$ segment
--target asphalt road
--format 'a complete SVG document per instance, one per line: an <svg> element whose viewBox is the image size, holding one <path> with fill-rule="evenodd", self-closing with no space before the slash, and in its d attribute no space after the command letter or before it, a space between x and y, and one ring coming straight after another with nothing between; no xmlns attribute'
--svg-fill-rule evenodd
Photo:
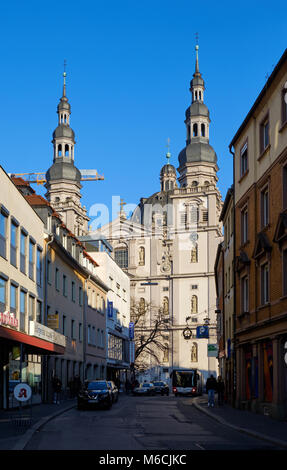
<svg viewBox="0 0 287 470"><path fill-rule="evenodd" d="M191 450L270 450L276 448L268 443L238 432L218 423L193 407L190 398L177 398L173 396L137 397L121 395L118 403L114 404L111 410L88 410L80 411L74 408L50 421L34 434L24 450L152 450Z"/></svg>

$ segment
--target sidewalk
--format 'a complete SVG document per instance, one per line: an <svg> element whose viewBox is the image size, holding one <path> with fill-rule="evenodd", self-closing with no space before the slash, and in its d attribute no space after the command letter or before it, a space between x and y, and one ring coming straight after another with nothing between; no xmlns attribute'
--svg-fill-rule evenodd
<svg viewBox="0 0 287 470"><path fill-rule="evenodd" d="M216 400L214 408L208 408L208 402L207 395L202 395L204 396L193 398L190 403L198 409L219 422L236 430L250 435L257 438L267 441L283 448L287 448L287 421L278 421L267 416L266 416L248 411L239 410L234 408L231 405L225 404L219 407Z"/></svg>
<svg viewBox="0 0 287 470"><path fill-rule="evenodd" d="M19 410L0 410L0 450L23 450L25 446L34 433L44 424L58 415L76 406L76 399L73 398L65 400L58 405L54 404L38 404L32 405L32 409L27 407L23 408L21 412L22 422L19 418L20 414Z"/></svg>

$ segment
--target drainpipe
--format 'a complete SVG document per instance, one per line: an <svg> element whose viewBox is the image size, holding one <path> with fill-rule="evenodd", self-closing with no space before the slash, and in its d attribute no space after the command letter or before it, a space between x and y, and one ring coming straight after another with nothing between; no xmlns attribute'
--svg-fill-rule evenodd
<svg viewBox="0 0 287 470"><path fill-rule="evenodd" d="M232 256L234 264L233 267L233 352L232 356L233 360L233 385L232 404L234 408L236 400L237 379L236 358L236 347L235 349L236 341L236 295L237 291L236 286L235 260L236 248L236 233L235 226L236 228L235 221L236 220L235 213L235 152L231 151L232 146L230 144L229 150L233 158L233 256Z"/></svg>
<svg viewBox="0 0 287 470"><path fill-rule="evenodd" d="M43 322L46 327L47 324L47 312L48 298L47 294L48 288L48 248L50 244L54 241L54 236L52 233L50 236L50 240L46 243L45 264L45 273L44 296L44 322ZM44 381L43 388L43 402L46 403L48 402L48 393L49 379L48 362L48 358L47 356L43 356L43 383Z"/></svg>

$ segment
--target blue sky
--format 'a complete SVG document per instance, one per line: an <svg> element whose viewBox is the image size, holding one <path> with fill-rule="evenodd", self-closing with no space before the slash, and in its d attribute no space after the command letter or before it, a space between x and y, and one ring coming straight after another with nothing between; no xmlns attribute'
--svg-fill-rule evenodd
<svg viewBox="0 0 287 470"><path fill-rule="evenodd" d="M128 1L61 1L38 2L29 0L0 3L0 38L1 60L0 91L0 126L1 144L0 163L7 172L45 171L52 163L52 133L57 125L56 109L62 90L63 60L67 60L67 94L72 107L71 126L76 134L75 162L78 168L95 169L106 177L104 181L83 183L82 201L88 209L97 202L111 207L112 196L120 196L128 203L136 204L141 197L147 197L159 189L159 173L166 160L166 141L170 138L171 163L178 167L178 154L185 145L185 111L190 103L189 83L194 72L195 56L195 33L199 33L199 66L206 85L205 100L211 116L210 141L218 156L219 185L223 198L232 181L232 159L228 148L233 136L264 85L266 74L270 74L286 47L286 2L278 1L273 9L268 1L214 2L156 0L140 2ZM44 189L38 187L36 192L43 193Z"/></svg>

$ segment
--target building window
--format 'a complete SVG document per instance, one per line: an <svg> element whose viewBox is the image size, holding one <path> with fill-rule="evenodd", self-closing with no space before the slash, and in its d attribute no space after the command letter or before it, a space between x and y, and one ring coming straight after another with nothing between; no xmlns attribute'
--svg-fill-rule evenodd
<svg viewBox="0 0 287 470"><path fill-rule="evenodd" d="M267 116L262 122L260 125L260 150L262 154L269 145L269 117Z"/></svg>
<svg viewBox="0 0 287 470"><path fill-rule="evenodd" d="M199 218L199 208L194 206L192 206L190 212L190 222L193 226L194 225L198 224Z"/></svg>
<svg viewBox="0 0 287 470"><path fill-rule="evenodd" d="M11 284L10 287L10 310L12 314L13 312L15 316L16 315L17 303L17 288L15 285Z"/></svg>
<svg viewBox="0 0 287 470"><path fill-rule="evenodd" d="M203 124L201 124L201 136L205 137L205 125Z"/></svg>
<svg viewBox="0 0 287 470"><path fill-rule="evenodd" d="M75 321L73 320L71 320L71 338L74 339L75 339Z"/></svg>
<svg viewBox="0 0 287 470"><path fill-rule="evenodd" d="M10 249L10 262L13 266L17 267L17 231L18 227L12 220L11 225L11 230Z"/></svg>
<svg viewBox="0 0 287 470"><path fill-rule="evenodd" d="M66 275L63 275L63 295L66 296L67 296L67 279Z"/></svg>
<svg viewBox="0 0 287 470"><path fill-rule="evenodd" d="M89 344L91 344L91 325L88 325L87 336L88 345Z"/></svg>
<svg viewBox="0 0 287 470"><path fill-rule="evenodd" d="M34 321L34 314L35 302L35 298L31 296L29 296L29 321Z"/></svg>
<svg viewBox="0 0 287 470"><path fill-rule="evenodd" d="M83 300L82 287L79 287L79 305L82 306Z"/></svg>
<svg viewBox="0 0 287 470"><path fill-rule="evenodd" d="M193 295L191 301L191 313L194 314L198 313L198 299L196 295Z"/></svg>
<svg viewBox="0 0 287 470"><path fill-rule="evenodd" d="M3 256L1 257L6 258L6 253L7 233L7 217L1 210L0 213L0 256Z"/></svg>
<svg viewBox="0 0 287 470"><path fill-rule="evenodd" d="M35 263L34 259L35 245L33 241L31 239L29 242L29 276L31 280L34 280L34 263Z"/></svg>
<svg viewBox="0 0 287 470"><path fill-rule="evenodd" d="M187 222L187 213L185 212L181 212L180 215L180 225L185 227Z"/></svg>
<svg viewBox="0 0 287 470"><path fill-rule="evenodd" d="M79 323L79 341L82 341L82 323Z"/></svg>
<svg viewBox="0 0 287 470"><path fill-rule="evenodd" d="M197 263L198 261L198 245L196 242L195 244L191 250L191 263Z"/></svg>
<svg viewBox="0 0 287 470"><path fill-rule="evenodd" d="M247 173L248 169L248 146L247 141L243 146L240 151L240 177L242 177Z"/></svg>
<svg viewBox="0 0 287 470"><path fill-rule="evenodd" d="M37 285L40 286L42 285L42 253L40 249L38 247L37 249L37 258L36 263L37 281Z"/></svg>
<svg viewBox="0 0 287 470"><path fill-rule="evenodd" d="M126 248L115 249L115 260L118 265L122 268L127 268L128 266L128 249Z"/></svg>
<svg viewBox="0 0 287 470"><path fill-rule="evenodd" d="M269 265L270 264L266 263L261 266L261 304L263 305L269 302Z"/></svg>
<svg viewBox="0 0 287 470"><path fill-rule="evenodd" d="M62 334L65 335L66 335L66 317L67 316L63 315L63 319L62 330Z"/></svg>
<svg viewBox="0 0 287 470"><path fill-rule="evenodd" d="M202 213L202 221L204 222L208 222L208 210L203 210Z"/></svg>
<svg viewBox="0 0 287 470"><path fill-rule="evenodd" d="M193 137L197 137L198 133L198 126L196 122L193 126Z"/></svg>
<svg viewBox="0 0 287 470"><path fill-rule="evenodd" d="M38 300L37 299L36 309L37 307L36 314L36 322L41 323L42 323L42 302Z"/></svg>
<svg viewBox="0 0 287 470"><path fill-rule="evenodd" d="M20 329L21 331L25 331L25 324L26 306L26 299L27 295L26 292L25 292L21 290L20 293Z"/></svg>
<svg viewBox="0 0 287 470"><path fill-rule="evenodd" d="M57 268L55 268L55 287L58 291L60 287L59 282L59 269Z"/></svg>
<svg viewBox="0 0 287 470"><path fill-rule="evenodd" d="M23 274L26 274L26 262L27 238L26 234L22 231L21 230L20 241L20 269Z"/></svg>
<svg viewBox="0 0 287 470"><path fill-rule="evenodd" d="M261 222L262 228L268 225L269 221L269 191L267 186L261 193Z"/></svg>
<svg viewBox="0 0 287 470"><path fill-rule="evenodd" d="M0 277L0 312L4 312L6 309L7 290L7 281L4 279Z"/></svg>
<svg viewBox="0 0 287 470"><path fill-rule="evenodd" d="M241 212L241 244L243 244L247 242L248 240L248 211L246 206Z"/></svg>
<svg viewBox="0 0 287 470"><path fill-rule="evenodd" d="M241 307L242 313L245 313L249 311L249 291L248 280L248 276L245 276L241 278Z"/></svg>
<svg viewBox="0 0 287 470"><path fill-rule="evenodd" d="M72 301L75 302L75 283L76 282L72 281Z"/></svg>

